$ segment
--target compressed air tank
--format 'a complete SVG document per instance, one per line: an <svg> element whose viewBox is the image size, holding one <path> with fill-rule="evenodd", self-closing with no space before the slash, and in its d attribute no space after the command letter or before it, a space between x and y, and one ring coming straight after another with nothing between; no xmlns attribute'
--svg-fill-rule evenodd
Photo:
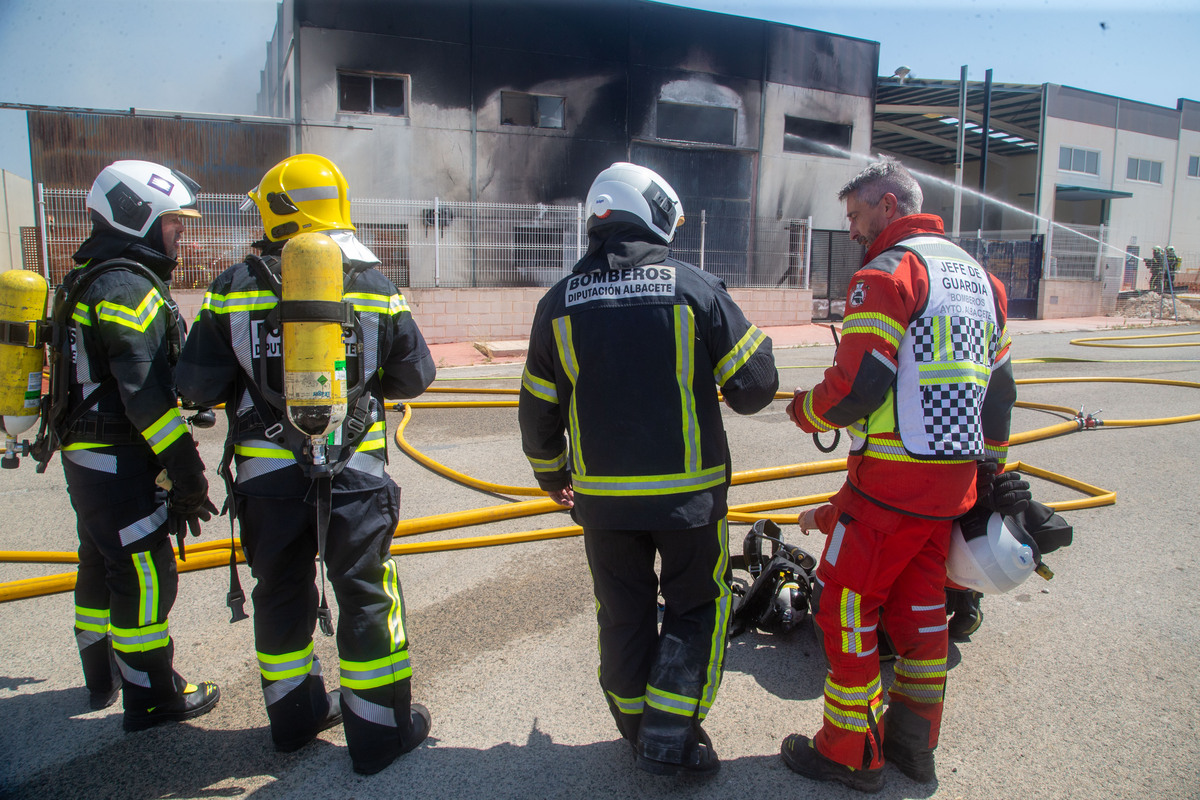
<svg viewBox="0 0 1200 800"><path fill-rule="evenodd" d="M288 321L290 304L305 303L306 316L334 317L334 311L342 301L343 277L341 250L329 236L321 233L303 233L289 240L282 251L282 298L285 304L282 319L282 341L284 368L284 397L290 423L309 438L321 437L337 429L347 414L346 357L342 323L334 321Z"/></svg>
<svg viewBox="0 0 1200 800"><path fill-rule="evenodd" d="M37 422L42 386L42 375L45 358L44 346L36 343L36 325L45 318L48 286L44 277L28 270L15 269L0 272L0 325L4 330L4 335L0 337L0 412L4 432L13 437L25 432Z"/></svg>

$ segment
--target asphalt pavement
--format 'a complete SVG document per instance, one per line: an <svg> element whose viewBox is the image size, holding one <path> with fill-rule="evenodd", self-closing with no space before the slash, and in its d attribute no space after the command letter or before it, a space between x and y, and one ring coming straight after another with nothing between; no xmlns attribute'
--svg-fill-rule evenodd
<svg viewBox="0 0 1200 800"><path fill-rule="evenodd" d="M72 632L71 593L0 603L0 798L660 798L806 798L851 796L843 787L809 782L786 769L778 754L787 733L813 733L821 723L823 664L808 623L786 637L749 633L730 642L722 688L706 725L724 767L712 780L660 778L640 772L616 731L597 684L594 609L581 539L567 538L526 544L401 556L398 561L409 613L414 698L430 708L434 724L429 741L374 777L353 774L340 728L289 756L273 752L262 702L250 621L229 624L227 568L184 573L171 619L177 667L188 679L218 681L223 697L214 712L195 720L125 735L119 707L89 712ZM1103 427L1014 447L1011 458L1117 493L1116 505L1065 512L1076 536L1072 546L1045 557L1056 576L1048 583L1035 575L1012 593L984 599L985 622L971 640L953 644L936 784L918 785L888 766L882 798L1200 798L1200 680L1200 552L1194 475L1200 423ZM1105 420L1142 420L1200 413L1196 388L1086 380L1104 376L1200 382L1200 351L1176 338L1135 341L1150 348L1103 349L1069 344L1080 337L1199 331L1200 326L1108 331L1058 320L1052 329L1015 330L1016 377L1086 379L1021 385L1019 399L1085 410ZM470 476L502 484L534 484L520 449L515 408L414 408L406 438L426 455ZM0 550L74 551L74 519L57 459L39 476L30 461L0 475L6 512L0 525ZM786 419L782 400L755 416L725 412L735 471L844 457L847 443L825 456ZM459 485L421 466L390 444L390 472L402 486L404 518L507 505L511 500ZM781 389L813 385L832 356L832 341L825 329L807 346L780 346ZM438 386L516 388L521 360L460 366L443 350ZM837 488L841 474L738 485L732 503L802 496ZM411 541L445 540L568 525L564 513L424 533ZM71 564L3 564L0 581L69 572ZM197 435L206 464L219 462L224 420ZM1013 431L1026 431L1062 421L1050 412L1018 408ZM330 689L337 685L336 645L318 633L316 644ZM1080 491L1034 479L1035 497L1045 502L1079 499ZM785 539L818 554L824 541L785 525ZM199 543L229 537L224 519L207 523ZM739 550L747 526L732 525L731 544ZM248 592L253 582L243 564L240 577Z"/></svg>

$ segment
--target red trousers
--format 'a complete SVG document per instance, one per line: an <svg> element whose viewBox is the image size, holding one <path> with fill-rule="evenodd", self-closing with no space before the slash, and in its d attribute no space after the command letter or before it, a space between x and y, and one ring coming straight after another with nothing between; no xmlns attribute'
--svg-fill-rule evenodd
<svg viewBox="0 0 1200 800"><path fill-rule="evenodd" d="M946 559L952 522L915 518L871 506L869 524L829 505L818 512L818 524L828 537L816 575L821 590L814 619L822 633L830 670L825 683L824 722L814 741L818 750L828 758L854 768L877 768L883 765L881 724L882 696L876 632L881 615L896 652L895 681L888 694L891 705L901 704L914 713L888 714L893 726L916 724L918 730L902 732L916 748L932 750L936 745L943 708L948 644L945 604Z"/></svg>

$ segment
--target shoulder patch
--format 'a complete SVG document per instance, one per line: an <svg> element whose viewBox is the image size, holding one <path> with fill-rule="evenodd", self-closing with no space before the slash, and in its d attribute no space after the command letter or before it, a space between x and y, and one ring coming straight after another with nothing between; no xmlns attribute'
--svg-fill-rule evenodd
<svg viewBox="0 0 1200 800"><path fill-rule="evenodd" d="M865 301L867 290L866 283L860 280L855 285L849 297L849 304L853 307L861 306Z"/></svg>

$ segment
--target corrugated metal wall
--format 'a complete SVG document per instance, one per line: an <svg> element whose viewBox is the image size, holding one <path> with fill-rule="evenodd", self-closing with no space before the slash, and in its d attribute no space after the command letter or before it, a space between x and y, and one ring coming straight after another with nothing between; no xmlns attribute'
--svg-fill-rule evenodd
<svg viewBox="0 0 1200 800"><path fill-rule="evenodd" d="M28 111L28 121L33 183L55 188L89 188L98 173L113 161L126 158L154 161L179 170L196 180L207 193L244 193L257 184L264 172L289 154L289 126L283 125L128 115L111 115L75 112Z"/></svg>

